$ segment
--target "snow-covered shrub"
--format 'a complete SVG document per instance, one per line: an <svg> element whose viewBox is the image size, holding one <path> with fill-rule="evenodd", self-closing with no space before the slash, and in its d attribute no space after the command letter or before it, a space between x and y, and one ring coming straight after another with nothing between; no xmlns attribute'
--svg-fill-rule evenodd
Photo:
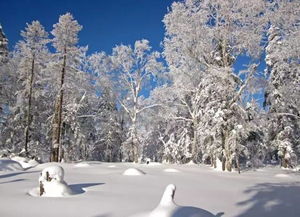
<svg viewBox="0 0 300 217"><path fill-rule="evenodd" d="M40 196L49 197L60 197L67 196L72 194L72 191L64 180L64 169L60 166L55 165L47 167L42 171L42 172L39 178L40 189L39 194L40 192Z"/></svg>

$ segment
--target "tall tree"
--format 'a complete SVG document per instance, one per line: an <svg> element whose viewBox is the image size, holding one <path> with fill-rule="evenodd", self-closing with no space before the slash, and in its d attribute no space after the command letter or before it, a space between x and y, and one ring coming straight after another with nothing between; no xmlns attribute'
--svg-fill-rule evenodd
<svg viewBox="0 0 300 217"><path fill-rule="evenodd" d="M27 98L26 107L25 118L26 122L25 127L25 134L24 149L27 156L28 152L28 145L30 138L30 130L33 117L32 116L32 104L34 92L35 81L37 78L37 73L40 74L41 68L44 62L47 51L46 45L49 41L48 38L48 34L45 30L43 26L38 21L34 21L30 24L28 24L24 31L21 32L21 35L24 39L18 43L17 48L18 55L20 55L20 64L18 68L19 73L19 77L23 82L23 91L20 91L19 94L23 94L23 97Z"/></svg>
<svg viewBox="0 0 300 217"><path fill-rule="evenodd" d="M133 48L129 46L121 45L115 47L111 56L117 76L115 88L119 89L118 98L118 102L128 115L130 121L129 126L129 133L125 145L130 146L131 155L130 160L138 163L139 153L139 138L137 128L139 115L146 109L153 107L158 105L143 105L141 102L141 93L151 82L155 77L157 73L161 72L163 69L162 63L158 61L160 54L157 52L152 51L148 40L139 40L141 41L136 41Z"/></svg>
<svg viewBox="0 0 300 217"><path fill-rule="evenodd" d="M78 42L78 33L82 28L69 12L64 15L61 15L58 23L53 26L54 28L51 33L54 37L53 42L53 46L56 50L55 59L59 63L56 68L60 70L59 79L59 90L55 106L53 118L52 133L52 142L51 161L60 161L59 157L63 158L60 152L61 146L62 120L62 116L64 99L64 92L66 88L65 82L67 72L73 71L74 65L78 59L78 53L80 53L80 49L76 45Z"/></svg>
<svg viewBox="0 0 300 217"><path fill-rule="evenodd" d="M218 157L223 163L223 169L231 170L231 166L235 155L234 145L230 145L230 134L234 129L235 121L245 113L240 103L242 94L256 71L256 65L251 65L248 70L236 73L233 68L237 58L242 55L249 55L253 59L258 58L261 51L260 43L262 36L264 20L262 15L264 11L264 1L259 0L243 1L231 1L188 0L181 2L173 3L171 11L165 16L164 21L166 28L166 36L164 40L164 51L175 88L179 90L178 101L186 112L181 112L181 116L174 118L189 122L192 141L190 146L192 156L191 160L197 161L197 157L203 155L205 144L214 147L213 162ZM199 144L200 135L204 137L211 138L213 142ZM207 130L214 121L214 128Z"/></svg>
<svg viewBox="0 0 300 217"><path fill-rule="evenodd" d="M265 105L268 110L268 140L271 148L278 154L282 167L294 167L297 163L297 156L300 157L299 136L300 130L299 87L300 80L299 63L300 54L299 49L300 48L298 39L300 35L299 21L300 13L300 3L297 1L277 0L269 3L269 9L268 14L270 26L267 33L266 60L267 66L266 73L268 78L268 82L265 97Z"/></svg>

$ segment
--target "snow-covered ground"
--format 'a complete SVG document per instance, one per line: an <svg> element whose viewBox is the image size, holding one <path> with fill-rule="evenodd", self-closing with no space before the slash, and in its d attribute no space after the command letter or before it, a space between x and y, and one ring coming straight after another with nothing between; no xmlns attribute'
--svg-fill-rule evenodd
<svg viewBox="0 0 300 217"><path fill-rule="evenodd" d="M240 174L216 171L207 166L187 165L176 165L144 164L87 162L76 164L58 163L64 170L64 179L74 194L66 197L33 197L28 193L39 186L39 177L42 170L47 167L53 165L49 163L40 165L24 170L18 164L8 165L12 162L0 160L0 216L7 217L54 217L66 216L77 217L110 217L149 216L164 217L161 210L162 198L165 188L168 195L174 196L174 201L169 203L171 208L173 204L180 205L173 213L167 215L174 217L187 217L188 212L196 211L198 215L190 215L196 217L210 217L214 216L233 217L300 217L300 173L272 167L263 168L256 171L247 171ZM140 170L128 170L136 175L124 175L124 171L130 168L136 168ZM171 194L176 187L175 196ZM1 169L1 165L5 167L10 169Z"/></svg>

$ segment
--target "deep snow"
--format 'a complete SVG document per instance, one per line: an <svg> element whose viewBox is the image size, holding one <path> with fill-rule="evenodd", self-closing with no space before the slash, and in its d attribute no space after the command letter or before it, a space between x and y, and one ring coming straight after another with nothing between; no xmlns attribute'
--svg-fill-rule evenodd
<svg viewBox="0 0 300 217"><path fill-rule="evenodd" d="M83 217L118 217L139 216L155 212L159 206L163 193L168 185L172 183L176 186L175 203L181 206L171 216L180 217L186 217L184 213L196 211L205 213L209 216L238 217L300 217L300 202L300 173L272 167L263 168L256 171L249 170L241 173L218 172L206 166L188 165L177 165L145 164L84 162L78 168L78 164L56 164L46 163L26 170L6 171L0 171L0 216L7 217L62 216ZM42 169L52 165L61 165L65 171L64 178L75 195L59 198L33 197L27 193L32 189L38 186L38 179ZM129 168L138 168L146 173L141 176L124 176L123 172ZM181 172L165 172L166 169L177 170Z"/></svg>

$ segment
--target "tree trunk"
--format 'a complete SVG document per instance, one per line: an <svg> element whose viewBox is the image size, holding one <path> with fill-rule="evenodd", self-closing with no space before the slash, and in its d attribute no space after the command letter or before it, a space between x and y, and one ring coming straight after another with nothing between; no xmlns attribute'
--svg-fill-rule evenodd
<svg viewBox="0 0 300 217"><path fill-rule="evenodd" d="M29 88L27 113L26 121L25 136L25 143L24 150L25 148L25 153L26 157L28 155L28 151L29 135L30 128L32 120L31 114L32 100L33 83L34 75L35 58L34 54L32 59L31 66L31 70L29 84Z"/></svg>
<svg viewBox="0 0 300 217"><path fill-rule="evenodd" d="M62 115L63 98L64 94L63 87L65 78L66 64L66 47L64 50L63 63L62 67L61 76L60 91L59 98L56 104L54 114L53 128L52 145L51 157L51 161L58 162L59 160L60 151L61 147L61 140L60 142L61 135Z"/></svg>
<svg viewBox="0 0 300 217"><path fill-rule="evenodd" d="M193 135L192 148L191 152L192 154L192 158L191 160L196 163L197 151L197 124L195 119L193 122Z"/></svg>

